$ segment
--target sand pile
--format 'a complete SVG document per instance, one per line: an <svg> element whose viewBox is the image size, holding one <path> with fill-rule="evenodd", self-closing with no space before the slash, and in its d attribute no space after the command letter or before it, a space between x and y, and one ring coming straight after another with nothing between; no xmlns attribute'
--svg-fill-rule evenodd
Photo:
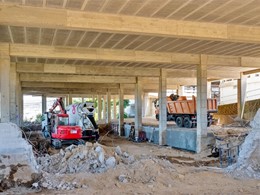
<svg viewBox="0 0 260 195"><path fill-rule="evenodd" d="M254 119L250 124L253 128L247 137L242 145L240 153L238 158L237 163L228 168L227 167L227 171L231 173L234 177L241 178L249 178L260 179L260 111L259 109L256 115L255 115Z"/></svg>

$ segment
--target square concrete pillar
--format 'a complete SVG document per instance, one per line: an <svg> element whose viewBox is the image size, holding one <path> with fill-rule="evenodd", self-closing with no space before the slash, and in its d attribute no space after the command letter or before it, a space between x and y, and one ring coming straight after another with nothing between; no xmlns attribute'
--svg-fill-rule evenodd
<svg viewBox="0 0 260 195"><path fill-rule="evenodd" d="M102 101L103 105L102 104L103 112L103 118L106 122L106 115L107 117L106 112L107 112L106 109L106 96L103 96L103 103Z"/></svg>
<svg viewBox="0 0 260 195"><path fill-rule="evenodd" d="M0 91L1 95L0 99L0 115L1 119L0 122L10 122L10 69L11 67L10 62L9 49L9 45L7 44L0 44Z"/></svg>
<svg viewBox="0 0 260 195"><path fill-rule="evenodd" d="M207 82L207 98L211 98L211 82Z"/></svg>
<svg viewBox="0 0 260 195"><path fill-rule="evenodd" d="M107 94L106 98L107 96L107 112L106 123L110 123L111 121L111 93L109 89L108 88Z"/></svg>
<svg viewBox="0 0 260 195"><path fill-rule="evenodd" d="M47 99L45 94L42 94L42 113L46 112L47 106L47 104L46 99Z"/></svg>
<svg viewBox="0 0 260 195"><path fill-rule="evenodd" d="M143 94L142 87L142 82L139 77L137 77L137 81L135 85L135 138L138 139L139 130L140 132L142 129L142 92Z"/></svg>
<svg viewBox="0 0 260 195"><path fill-rule="evenodd" d="M122 134L124 122L124 89L122 85L123 84L120 84L119 93L119 136L123 135Z"/></svg>
<svg viewBox="0 0 260 195"><path fill-rule="evenodd" d="M201 152L202 146L202 141L204 137L207 137L207 66L208 60L206 55L201 55L200 58L201 58L201 62L200 63L197 67L197 97L196 101L197 107L196 105L197 115L197 139L196 143L197 149L197 153Z"/></svg>
<svg viewBox="0 0 260 195"><path fill-rule="evenodd" d="M114 97L113 100L113 119L116 119L117 110L116 103L116 97Z"/></svg>
<svg viewBox="0 0 260 195"><path fill-rule="evenodd" d="M97 108L98 112L98 120L101 120L102 106L101 95L98 95L98 101L97 99L98 103L97 101L98 105L98 110Z"/></svg>
<svg viewBox="0 0 260 195"><path fill-rule="evenodd" d="M167 97L166 91L167 93L167 75L165 70L163 69L160 70L159 85L159 94L158 92L159 100L160 109L159 116L159 145L165 145L166 143L166 139L167 121L167 113L166 109L167 105L166 104L167 99L166 95Z"/></svg>
<svg viewBox="0 0 260 195"><path fill-rule="evenodd" d="M247 81L247 76L242 74L240 74L240 79L237 80L237 101L238 117L241 117L239 118L243 119L244 112L246 100Z"/></svg>

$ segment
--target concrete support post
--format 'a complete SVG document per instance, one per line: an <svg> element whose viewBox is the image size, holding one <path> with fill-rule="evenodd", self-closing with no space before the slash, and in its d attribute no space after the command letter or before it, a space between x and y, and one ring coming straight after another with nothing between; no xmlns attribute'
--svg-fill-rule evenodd
<svg viewBox="0 0 260 195"><path fill-rule="evenodd" d="M145 117L146 117L149 111L150 107L151 106L147 103L149 103L148 100L149 102L148 97L148 93L144 93L143 96L143 103L142 116Z"/></svg>
<svg viewBox="0 0 260 195"><path fill-rule="evenodd" d="M101 118L102 106L101 95L99 95L97 96L98 100L97 99L98 103L98 120L101 120Z"/></svg>
<svg viewBox="0 0 260 195"><path fill-rule="evenodd" d="M238 92L238 99L239 97L238 101L239 103L238 108L239 110L238 114L240 115L238 115L242 120L243 118L244 112L246 100L247 83L247 76L242 74L241 72L240 76L240 80L239 78L240 83L238 87L239 88L240 88Z"/></svg>
<svg viewBox="0 0 260 195"><path fill-rule="evenodd" d="M116 103L116 97L114 97L113 100L113 119L116 119L117 110Z"/></svg>
<svg viewBox="0 0 260 195"><path fill-rule="evenodd" d="M197 67L197 98L196 102L197 106L196 108L197 112L197 134L196 147L197 145L196 151L197 153L201 152L202 148L202 138L208 137L207 136L207 65L208 57L205 55L201 55L200 58L201 59L200 63Z"/></svg>
<svg viewBox="0 0 260 195"><path fill-rule="evenodd" d="M142 129L142 83L139 77L137 77L137 81L135 85L135 138L138 139L139 131L143 130Z"/></svg>
<svg viewBox="0 0 260 195"><path fill-rule="evenodd" d="M123 135L122 134L124 122L124 89L122 85L123 84L120 84L119 93L119 136Z"/></svg>
<svg viewBox="0 0 260 195"><path fill-rule="evenodd" d="M185 86L178 85L177 88L177 92L178 90L177 94L180 96L184 96L184 90Z"/></svg>
<svg viewBox="0 0 260 195"><path fill-rule="evenodd" d="M42 94L42 113L46 112L47 107L47 103L46 99L47 99L45 94Z"/></svg>
<svg viewBox="0 0 260 195"><path fill-rule="evenodd" d="M107 121L106 120L106 111L107 113L106 108L106 96L103 96L103 106L102 104L103 110L103 120Z"/></svg>
<svg viewBox="0 0 260 195"><path fill-rule="evenodd" d="M10 62L9 49L9 45L7 44L1 44L0 47L0 90L1 94L0 101L0 115L1 119L0 122L10 122L10 67Z"/></svg>
<svg viewBox="0 0 260 195"><path fill-rule="evenodd" d="M159 100L160 109L159 116L159 145L165 145L166 143L166 139L167 121L167 115L166 106L167 97L166 99L167 93L166 95L167 87L167 74L165 70L163 69L160 70L159 85L159 94L158 92Z"/></svg>
<svg viewBox="0 0 260 195"><path fill-rule="evenodd" d="M107 112L106 123L111 123L111 93L109 89L107 92Z"/></svg>
<svg viewBox="0 0 260 195"><path fill-rule="evenodd" d="M16 115L17 113L16 124L19 126L21 126L23 121L23 96L21 88L21 84L18 72L16 78L16 104L17 110Z"/></svg>
<svg viewBox="0 0 260 195"><path fill-rule="evenodd" d="M10 98L10 122L16 123L19 125L17 122L18 114L18 105L16 99L17 101L17 89L15 88L19 87L17 85L17 79L18 75L16 71L16 65L15 63L11 63L10 68L10 94L9 92Z"/></svg>
<svg viewBox="0 0 260 195"><path fill-rule="evenodd" d="M71 105L72 103L72 94L69 94L68 97L68 105Z"/></svg>
<svg viewBox="0 0 260 195"><path fill-rule="evenodd" d="M237 79L237 111L239 118L241 115L241 101L242 103L241 98L241 79Z"/></svg>
<svg viewBox="0 0 260 195"><path fill-rule="evenodd" d="M207 98L211 98L211 82L207 82Z"/></svg>

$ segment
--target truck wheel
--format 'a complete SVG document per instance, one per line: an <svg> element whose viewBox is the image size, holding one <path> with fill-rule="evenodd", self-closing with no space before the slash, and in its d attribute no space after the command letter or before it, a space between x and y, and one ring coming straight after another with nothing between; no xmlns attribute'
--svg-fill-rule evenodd
<svg viewBox="0 0 260 195"><path fill-rule="evenodd" d="M184 127L188 128L192 128L192 122L189 117L185 117L184 120Z"/></svg>
<svg viewBox="0 0 260 195"><path fill-rule="evenodd" d="M183 118L181 117L177 117L176 119L176 123L178 127L183 127Z"/></svg>

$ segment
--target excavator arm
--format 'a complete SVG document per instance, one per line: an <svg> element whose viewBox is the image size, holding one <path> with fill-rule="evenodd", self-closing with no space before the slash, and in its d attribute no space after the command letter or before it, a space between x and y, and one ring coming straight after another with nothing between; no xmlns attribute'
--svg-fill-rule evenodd
<svg viewBox="0 0 260 195"><path fill-rule="evenodd" d="M56 107L59 106L61 114L66 114L66 112L62 98L62 97L58 98L57 98L55 102L54 102L52 106L49 110L49 112L53 113Z"/></svg>

